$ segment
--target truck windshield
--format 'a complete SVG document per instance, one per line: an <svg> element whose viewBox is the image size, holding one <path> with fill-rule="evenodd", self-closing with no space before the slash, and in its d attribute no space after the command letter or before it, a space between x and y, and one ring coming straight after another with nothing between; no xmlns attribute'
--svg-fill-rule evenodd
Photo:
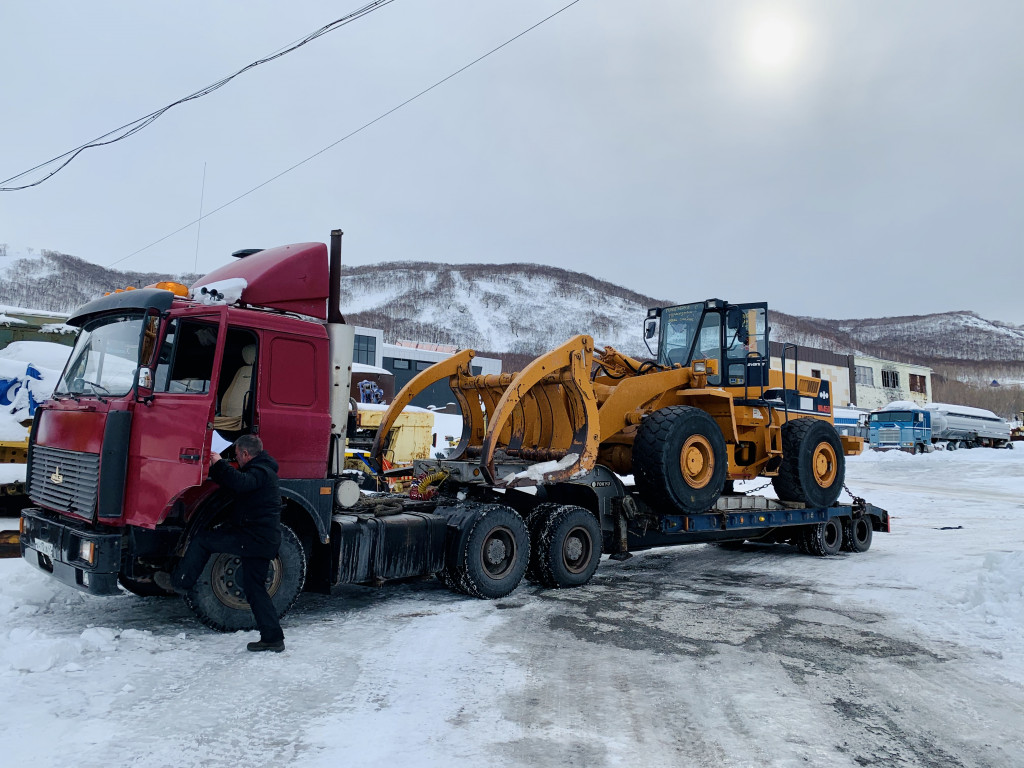
<svg viewBox="0 0 1024 768"><path fill-rule="evenodd" d="M690 353L703 312L704 306L703 302L671 307L664 309L661 316L661 342L659 348L659 363L663 365L677 364L686 365L690 362Z"/></svg>
<svg viewBox="0 0 1024 768"><path fill-rule="evenodd" d="M142 313L106 315L89 321L84 326L77 340L61 379L54 391L54 395L122 396L128 393L132 388L138 363L143 323Z"/></svg>
<svg viewBox="0 0 1024 768"><path fill-rule="evenodd" d="M870 419L871 423L892 423L909 422L913 421L913 417L912 412L890 411L871 414Z"/></svg>

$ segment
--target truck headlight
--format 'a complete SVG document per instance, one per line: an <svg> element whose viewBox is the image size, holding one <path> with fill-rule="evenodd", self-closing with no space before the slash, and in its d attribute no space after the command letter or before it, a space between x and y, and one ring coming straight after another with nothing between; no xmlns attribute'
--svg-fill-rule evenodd
<svg viewBox="0 0 1024 768"><path fill-rule="evenodd" d="M90 565L93 564L95 553L95 546L93 541L87 540L81 540L79 548L79 559L89 563Z"/></svg>

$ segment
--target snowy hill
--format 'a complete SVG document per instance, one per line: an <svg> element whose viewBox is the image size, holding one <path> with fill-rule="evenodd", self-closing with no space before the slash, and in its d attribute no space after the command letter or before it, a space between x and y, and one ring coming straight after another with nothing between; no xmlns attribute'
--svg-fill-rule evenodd
<svg viewBox="0 0 1024 768"><path fill-rule="evenodd" d="M609 344L636 355L646 355L641 328L648 308L709 298L701 296L657 297L641 294L578 272L532 264L486 264L452 265L424 262L395 262L344 269L342 308L349 322L383 329L387 340L407 339L448 344L494 353L538 354L581 332L593 335L598 347ZM931 366L947 378L987 383L993 379L1014 382L1024 377L1024 328L987 320L970 311L874 319L831 320L787 315L769 293L765 296L721 296L736 301L768 300L771 311L772 339L846 354L856 352ZM111 270L62 253L0 246L0 304L67 312L112 288L142 285L169 278L192 284L198 275L170 275Z"/></svg>

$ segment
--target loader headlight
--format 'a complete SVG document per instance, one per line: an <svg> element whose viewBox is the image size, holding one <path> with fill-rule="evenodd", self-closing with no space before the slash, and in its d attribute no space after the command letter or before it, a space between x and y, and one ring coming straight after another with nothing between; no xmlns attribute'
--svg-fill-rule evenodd
<svg viewBox="0 0 1024 768"><path fill-rule="evenodd" d="M707 365L706 361L695 361L693 364L693 369L694 373L705 373L706 371Z"/></svg>

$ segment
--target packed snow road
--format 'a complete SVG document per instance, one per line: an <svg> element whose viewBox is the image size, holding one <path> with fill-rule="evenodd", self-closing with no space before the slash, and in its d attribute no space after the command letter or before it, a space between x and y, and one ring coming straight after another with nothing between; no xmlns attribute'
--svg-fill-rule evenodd
<svg viewBox="0 0 1024 768"><path fill-rule="evenodd" d="M433 580L373 589L346 586L330 597L305 595L284 621L288 650L279 655L245 653L246 636L208 632L177 599L92 598L61 587L17 560L0 562L0 698L3 765L15 766L424 766L1024 766L1024 451L975 450L922 456L869 454L849 461L848 486L893 514L893 533L877 534L870 552L818 560L784 546L749 545L739 552L699 545L642 553L623 563L604 560L593 582L580 590L548 591L524 585L503 601L485 602L452 595Z"/></svg>

